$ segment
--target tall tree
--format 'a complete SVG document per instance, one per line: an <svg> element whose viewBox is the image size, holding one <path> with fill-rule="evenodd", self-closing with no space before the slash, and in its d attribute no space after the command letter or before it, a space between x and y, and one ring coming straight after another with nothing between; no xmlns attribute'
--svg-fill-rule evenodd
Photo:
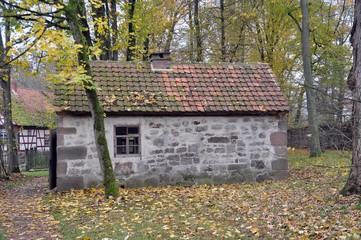
<svg viewBox="0 0 361 240"><path fill-rule="evenodd" d="M128 42L126 52L126 61L129 61L134 60L134 53L136 45L136 41L135 30L134 22L135 8L136 0L128 0L127 5L128 3Z"/></svg>
<svg viewBox="0 0 361 240"><path fill-rule="evenodd" d="M83 67L85 71L83 76L82 83L87 96L89 105L94 123L94 129L95 141L97 148L104 180L105 192L106 195L115 197L119 196L119 190L115 178L115 176L109 152L105 133L104 116L104 111L99 100L90 65L89 48L89 44L86 39L90 38L86 18L86 13L85 2L82 0L69 0L68 4L64 8L65 15L75 42L81 46L78 52L78 60L79 66Z"/></svg>
<svg viewBox="0 0 361 240"><path fill-rule="evenodd" d="M90 64L90 57L95 55L98 50L94 47L93 42L98 42L92 39L91 31L98 31L95 35L105 34L105 36L109 37L109 27L104 28L104 32L99 31L99 28L92 26L89 22L89 17L87 14L85 1L81 0L70 0L63 3L59 1L54 2L34 1L29 1L24 4L23 1L8 1L0 0L1 3L15 8L17 12L13 14L4 13L0 16L6 19L15 18L24 25L19 25L19 38L28 39L35 39L34 43L27 46L25 52L36 49L36 43L40 45L39 49L45 49L54 47L58 47L55 52L47 51L49 56L58 57L62 66L67 66L70 71L58 73L57 78L61 78L62 74L67 76L63 79L70 80L66 78L74 72L74 65L73 58L77 59L78 71L73 75L72 84L82 87L86 94L89 106L94 123L93 127L94 131L95 142L97 149L99 160L103 175L103 181L106 195L117 197L120 193L117 185L105 135L104 122L104 112L97 94L97 89L93 80ZM58 36L66 36L65 32L55 32L53 28L70 30L71 35L73 38L72 46L69 50L67 43L63 47L64 42L58 42L63 39ZM28 32L22 32L23 26L30 26ZM57 56L64 50L67 50L62 57ZM32 4L41 7L35 9ZM45 40L41 38L45 36L49 38ZM13 58L20 58L21 54ZM103 0L102 4L108 3ZM49 39L56 40L58 41L49 41ZM103 50L99 53L103 54ZM109 58L105 55L104 58ZM109 19L102 19L107 21ZM36 31L35 33L30 31ZM96 52L93 52L95 48Z"/></svg>
<svg viewBox="0 0 361 240"><path fill-rule="evenodd" d="M302 55L304 75L306 91L308 119L308 122L311 135L310 144L310 156L319 156L322 152L321 150L319 136L319 132L317 120L315 91L314 86L312 75L311 61L310 40L309 19L308 0L301 0L302 18Z"/></svg>
<svg viewBox="0 0 361 240"><path fill-rule="evenodd" d="M346 195L357 194L361 194L361 60L360 62L361 56L361 0L356 0L354 8L354 20L350 38L353 49L353 64L349 74L348 85L352 92L353 105L352 114L352 127L353 131L352 144L352 159L350 173L347 181L342 191L342 193Z"/></svg>
<svg viewBox="0 0 361 240"><path fill-rule="evenodd" d="M199 62L203 61L203 44L201 31L201 27L199 10L199 6L200 0L194 0L194 23L195 31L196 49L196 61Z"/></svg>
<svg viewBox="0 0 361 240"><path fill-rule="evenodd" d="M0 85L1 83L3 101L2 102L4 122L4 127L6 131L6 143L8 163L8 173L18 173L20 172L18 160L17 155L17 151L14 131L12 118L11 103L11 65L6 63L10 62L8 54L11 46L11 23L10 19L4 19L4 34L5 38L4 41L0 30ZM7 6L1 5L1 11L5 12L9 12Z"/></svg>

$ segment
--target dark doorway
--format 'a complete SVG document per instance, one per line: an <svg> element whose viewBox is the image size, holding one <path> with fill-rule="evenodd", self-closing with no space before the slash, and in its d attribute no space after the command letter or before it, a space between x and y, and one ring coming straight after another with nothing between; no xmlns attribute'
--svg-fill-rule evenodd
<svg viewBox="0 0 361 240"><path fill-rule="evenodd" d="M49 189L51 190L55 188L56 186L56 178L57 156L56 152L57 142L57 137L56 130L52 130L50 133L50 153L49 172Z"/></svg>

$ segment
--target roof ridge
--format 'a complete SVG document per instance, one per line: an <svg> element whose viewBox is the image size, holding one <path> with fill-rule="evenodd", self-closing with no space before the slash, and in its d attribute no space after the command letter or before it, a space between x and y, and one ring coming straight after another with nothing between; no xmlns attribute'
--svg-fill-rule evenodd
<svg viewBox="0 0 361 240"><path fill-rule="evenodd" d="M217 65L215 64L224 65L237 65L241 66L252 65L265 65L269 66L271 64L264 62L218 62L189 62L175 61L171 61L171 65L179 65L179 64L183 65L187 64L192 65ZM131 65L138 64L150 64L150 61L124 61L106 60L92 60L89 62L100 63L108 63L127 64Z"/></svg>

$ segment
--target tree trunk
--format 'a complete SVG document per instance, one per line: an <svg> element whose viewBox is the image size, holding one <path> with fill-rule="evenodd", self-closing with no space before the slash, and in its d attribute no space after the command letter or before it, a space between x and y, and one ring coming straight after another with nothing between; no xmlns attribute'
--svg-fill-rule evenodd
<svg viewBox="0 0 361 240"><path fill-rule="evenodd" d="M111 28L112 29L111 46L116 46L118 35L117 17L116 0L110 0L110 17L109 15ZM118 61L118 56L119 54L118 49L110 49L111 51L111 59L109 60Z"/></svg>
<svg viewBox="0 0 361 240"><path fill-rule="evenodd" d="M93 20L94 20L95 37L99 43L98 43L101 50L100 59L101 60L107 60L111 58L111 53L110 48L111 50L111 45L109 33L111 31L107 31L106 33L98 31L99 25L99 23L104 24L102 23L106 22L108 26L107 26L109 29L109 19L107 15L107 0L102 0L102 4L98 4L100 3L98 2L89 1L91 2Z"/></svg>
<svg viewBox="0 0 361 240"><path fill-rule="evenodd" d="M295 116L295 120L294 121L296 126L298 126L300 123L302 110L303 100L303 96L305 92L305 87L302 87L298 97L297 100L297 108Z"/></svg>
<svg viewBox="0 0 361 240"><path fill-rule="evenodd" d="M84 82L86 94L94 123L94 133L97 150L103 175L103 181L105 189L105 195L115 197L119 196L119 190L116 181L111 159L109 154L104 125L104 112L98 98L96 88L93 81L90 65L89 52L89 46L84 35L85 31L82 31L84 26L80 25L79 18L85 18L85 4L83 0L69 0L68 4L64 10L71 32L76 44L80 44L82 47L78 54L78 64L84 67L87 76L91 77L91 80Z"/></svg>
<svg viewBox="0 0 361 240"><path fill-rule="evenodd" d="M351 33L351 42L353 49L353 65L350 71L348 82L349 87L352 92L353 103L352 118L352 127L353 131L352 142L352 159L349 177L342 191L343 195L361 194L361 60L360 62L361 56L361 0L356 0L354 8L355 8L354 19L353 27Z"/></svg>
<svg viewBox="0 0 361 240"><path fill-rule="evenodd" d="M226 54L225 37L225 26L224 5L224 0L220 0L220 12L221 30L221 56L220 58L222 62L225 62L226 60Z"/></svg>
<svg viewBox="0 0 361 240"><path fill-rule="evenodd" d="M10 49L6 45L7 42L10 42L10 21L6 20L5 23L5 42L0 35L0 64L3 68L0 72L0 78L1 86L3 90L3 105L4 129L5 127L7 137L6 140L8 163L8 173L20 173L19 165L17 155L17 150L16 146L14 130L13 126L11 104L11 92L10 65L5 62L7 62L6 57L7 53Z"/></svg>
<svg viewBox="0 0 361 240"><path fill-rule="evenodd" d="M194 0L194 21L195 29L196 47L196 61L198 62L202 62L203 60L203 48L201 32L201 28L199 18L199 1L201 0Z"/></svg>
<svg viewBox="0 0 361 240"><path fill-rule="evenodd" d="M16 146L14 130L12 122L11 99L11 91L10 70L10 66L4 67L7 69L6 74L2 76L1 80L1 84L3 89L3 105L4 123L4 127L6 130L7 137L6 138L7 143L6 144L7 148L8 166L8 173L20 173L20 170L17 155L17 150Z"/></svg>
<svg viewBox="0 0 361 240"><path fill-rule="evenodd" d="M190 0L188 0L188 10L189 28L190 28L189 33L189 59L190 61L194 61L194 28L192 12L192 1Z"/></svg>
<svg viewBox="0 0 361 240"><path fill-rule="evenodd" d="M316 100L313 81L312 75L311 64L310 41L309 21L308 0L301 0L302 18L302 56L305 82L307 103L308 119L309 127L311 135L310 144L310 156L312 157L321 155L321 150L319 136L319 131L316 116Z"/></svg>
<svg viewBox="0 0 361 240"><path fill-rule="evenodd" d="M128 0L129 8L128 13L129 17L128 22L128 43L126 51L126 61L130 61L134 60L134 51L136 46L135 31L133 22L134 20L135 6L136 0Z"/></svg>

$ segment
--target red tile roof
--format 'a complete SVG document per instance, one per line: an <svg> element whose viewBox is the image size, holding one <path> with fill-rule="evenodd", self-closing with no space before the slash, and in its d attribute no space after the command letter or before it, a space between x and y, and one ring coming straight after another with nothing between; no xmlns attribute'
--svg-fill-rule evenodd
<svg viewBox="0 0 361 240"><path fill-rule="evenodd" d="M237 114L275 112L283 112L288 111L288 105L268 64L172 64L172 71L152 71L149 64L142 64L98 61L91 64L95 82L100 89L98 95L104 107L105 112L110 113L183 113L198 114L202 113L217 114L227 114L232 113ZM84 91L77 88L73 91L69 91L66 85L56 87L56 105L61 107L61 111L65 111L81 113L90 112Z"/></svg>
<svg viewBox="0 0 361 240"><path fill-rule="evenodd" d="M20 102L20 103L25 109L29 114L34 114L46 111L46 110L50 105L51 107L52 97L53 99L52 94L44 91L34 89L17 87L16 88L15 92L13 89L13 93L12 96Z"/></svg>

